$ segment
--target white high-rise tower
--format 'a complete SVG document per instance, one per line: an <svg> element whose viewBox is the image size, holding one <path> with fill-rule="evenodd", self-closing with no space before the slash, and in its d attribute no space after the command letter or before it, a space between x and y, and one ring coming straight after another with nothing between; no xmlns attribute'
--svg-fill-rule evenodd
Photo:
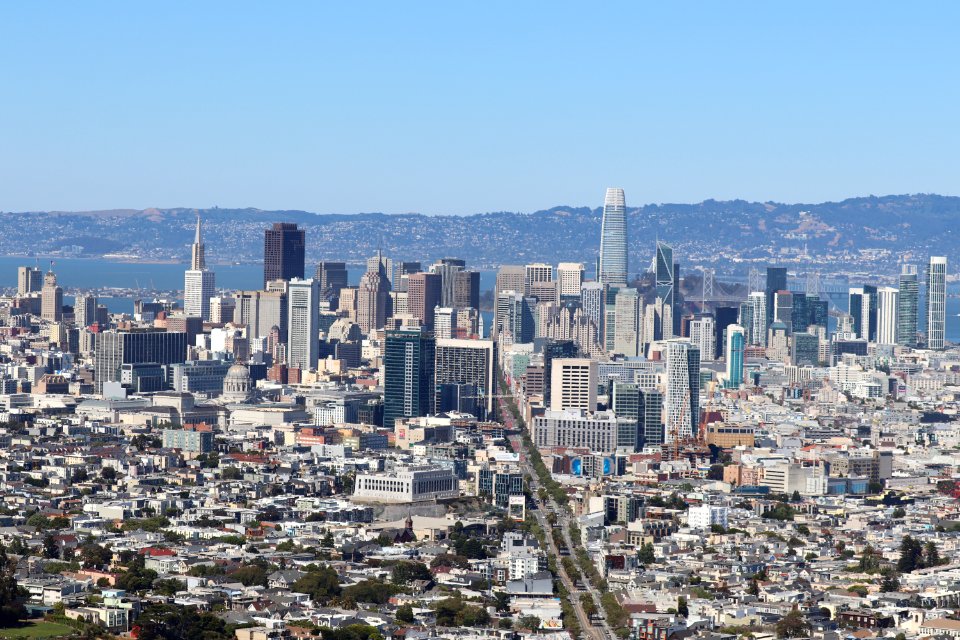
<svg viewBox="0 0 960 640"><path fill-rule="evenodd" d="M598 282L615 286L627 286L628 275L627 227L624 190L619 188L608 188L606 192L602 223Z"/></svg>
<svg viewBox="0 0 960 640"><path fill-rule="evenodd" d="M185 271L184 306L185 315L189 317L199 317L206 321L210 320L210 300L215 294L215 275L213 271L207 269L205 263L205 248L202 238L201 220L198 214L194 242L191 249L191 268Z"/></svg>
<svg viewBox="0 0 960 640"><path fill-rule="evenodd" d="M931 349L944 349L946 313L946 257L940 256L931 256L929 261L926 292L927 324L927 347Z"/></svg>

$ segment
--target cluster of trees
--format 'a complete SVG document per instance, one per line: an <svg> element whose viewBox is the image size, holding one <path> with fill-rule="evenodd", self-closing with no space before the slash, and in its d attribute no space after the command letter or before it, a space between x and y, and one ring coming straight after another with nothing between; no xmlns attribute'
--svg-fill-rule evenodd
<svg viewBox="0 0 960 640"><path fill-rule="evenodd" d="M332 599L339 596L342 592L338 574L333 568L326 566L308 565L306 574L292 584L293 591L309 594L314 601L325 606Z"/></svg>
<svg viewBox="0 0 960 640"><path fill-rule="evenodd" d="M153 516L148 518L132 519L125 520L121 526L121 531L132 531L141 530L149 532L158 532L163 529L170 526L170 522L168 518L163 516Z"/></svg>
<svg viewBox="0 0 960 640"><path fill-rule="evenodd" d="M143 591L151 588L158 575L154 570L145 568L144 564L145 560L142 555L136 554L129 563L126 571L120 574L117 578L115 583L117 587L130 592L134 592Z"/></svg>
<svg viewBox="0 0 960 640"><path fill-rule="evenodd" d="M391 569L391 577L394 584L403 587L411 582L421 580L432 581L433 576L428 567L424 563L413 561L400 561L393 565Z"/></svg>
<svg viewBox="0 0 960 640"><path fill-rule="evenodd" d="M897 570L901 573L908 573L918 569L937 566L950 561L941 558L937 546L932 540L923 545L908 534L903 539L900 546L900 554L897 565Z"/></svg>
<svg viewBox="0 0 960 640"><path fill-rule="evenodd" d="M789 613L779 620L776 625L776 633L779 638L793 638L804 637L808 635L810 630L810 625L799 610L795 608Z"/></svg>
<svg viewBox="0 0 960 640"><path fill-rule="evenodd" d="M367 579L356 584L343 588L340 600L345 603L364 603L380 605L386 604L392 596L400 591L399 587L393 584L389 584L379 580L371 579Z"/></svg>
<svg viewBox="0 0 960 640"><path fill-rule="evenodd" d="M143 611L137 622L137 640L181 640L185 638L201 638L205 640L230 640L235 636L234 629L228 626L224 620L210 613L200 612L194 607L182 607L164 604L149 604Z"/></svg>
<svg viewBox="0 0 960 640"><path fill-rule="evenodd" d="M15 577L16 563L7 556L6 549L0 544L0 626L5 627L13 626L27 615L23 603L25 599L25 594L18 584Z"/></svg>
<svg viewBox="0 0 960 640"><path fill-rule="evenodd" d="M436 602L434 608L437 626L446 627L468 627L485 626L490 623L490 617L484 607L466 604L459 595Z"/></svg>
<svg viewBox="0 0 960 640"><path fill-rule="evenodd" d="M470 559L487 559L487 552L481 540L475 536L467 535L464 530L462 523L458 521L452 529L449 538L453 543L455 554Z"/></svg>
<svg viewBox="0 0 960 640"><path fill-rule="evenodd" d="M650 506L678 510L687 510L689 505L686 502L677 492L674 492L666 499L660 496L654 496L647 500L647 505Z"/></svg>
<svg viewBox="0 0 960 640"><path fill-rule="evenodd" d="M762 517L782 521L793 521L796 511L796 510L788 504L784 502L778 502L774 507L774 508L765 512Z"/></svg>

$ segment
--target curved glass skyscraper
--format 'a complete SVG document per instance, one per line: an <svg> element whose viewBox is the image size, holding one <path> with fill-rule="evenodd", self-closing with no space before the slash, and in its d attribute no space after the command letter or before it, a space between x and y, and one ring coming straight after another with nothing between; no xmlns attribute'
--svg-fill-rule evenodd
<svg viewBox="0 0 960 640"><path fill-rule="evenodd" d="M627 229L624 190L619 188L608 188L606 191L602 223L600 253L600 267L598 278L600 283L615 286L626 286L628 273L627 236Z"/></svg>

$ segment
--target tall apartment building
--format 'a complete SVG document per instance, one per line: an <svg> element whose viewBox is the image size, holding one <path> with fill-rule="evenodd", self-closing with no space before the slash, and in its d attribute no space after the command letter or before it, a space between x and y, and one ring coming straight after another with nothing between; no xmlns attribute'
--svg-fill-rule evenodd
<svg viewBox="0 0 960 640"><path fill-rule="evenodd" d="M466 308L479 308L480 292L480 273L476 271L468 271L465 270L454 273L453 302L453 308L461 309Z"/></svg>
<svg viewBox="0 0 960 640"><path fill-rule="evenodd" d="M95 350L95 384L97 393L103 393L103 383L120 381L120 367L125 364L146 364L167 365L185 361L187 346L187 332L172 332L156 329L137 329L126 331L113 330L101 332L97 335Z"/></svg>
<svg viewBox="0 0 960 640"><path fill-rule="evenodd" d="M693 437L699 426L700 362L700 351L686 340L670 340L665 343L666 377L664 406L665 416L666 441L670 442L676 437L682 438Z"/></svg>
<svg viewBox="0 0 960 640"><path fill-rule="evenodd" d="M926 297L927 347L931 349L943 349L945 340L946 314L946 257L940 256L931 256L929 260L926 291Z"/></svg>
<svg viewBox="0 0 960 640"><path fill-rule="evenodd" d="M636 288L625 288L618 289L615 297L614 314L615 329L614 334L614 346L613 351L628 357L636 357L643 354L643 339L641 330L642 306L641 298Z"/></svg>
<svg viewBox="0 0 960 640"><path fill-rule="evenodd" d="M880 344L891 345L897 344L898 328L899 290L892 287L881 287L877 289L878 303L878 324L876 342Z"/></svg>
<svg viewBox="0 0 960 640"><path fill-rule="evenodd" d="M899 294L897 316L897 344L905 346L916 346L917 340L919 300L919 289L916 265L904 264L899 279Z"/></svg>
<svg viewBox="0 0 960 640"><path fill-rule="evenodd" d="M558 292L561 300L576 299L580 297L584 279L585 267L583 263L575 263L565 262L558 265L557 270Z"/></svg>
<svg viewBox="0 0 960 640"><path fill-rule="evenodd" d="M773 311L775 309L774 302L774 294L778 291L784 291L788 290L787 281L787 269L782 267L768 267L766 271L765 302L766 318L766 323L763 328L763 334L766 335L766 330L775 319Z"/></svg>
<svg viewBox="0 0 960 640"><path fill-rule="evenodd" d="M598 364L596 360L583 358L556 358L551 361L550 382L550 408L555 411L560 411L568 409L581 409L591 412L595 411L597 406Z"/></svg>
<svg viewBox="0 0 960 640"><path fill-rule="evenodd" d="M43 272L37 267L22 266L18 268L18 286L17 291L18 295L24 295L30 293L41 291L43 284Z"/></svg>
<svg viewBox="0 0 960 640"><path fill-rule="evenodd" d="M745 336L745 328L737 324L727 326L725 337L726 345L724 352L726 363L726 387L737 389L744 381L744 353L746 341Z"/></svg>
<svg viewBox="0 0 960 640"><path fill-rule="evenodd" d="M715 342L716 338L715 318L711 315L701 314L693 319L690 323L689 328L691 341L700 351L702 361L713 361L716 348Z"/></svg>
<svg viewBox="0 0 960 640"><path fill-rule="evenodd" d="M272 327L277 326L282 340L287 340L288 326L287 317L288 313L287 286L286 281L271 281L268 285L271 289L267 291L254 290L250 291L237 291L232 294L234 301L234 312L233 323L247 326L247 337L251 339L261 338L269 335Z"/></svg>
<svg viewBox="0 0 960 640"><path fill-rule="evenodd" d="M77 327L87 327L93 324L97 321L97 300L94 295L86 294L76 296L74 304L74 321Z"/></svg>
<svg viewBox="0 0 960 640"><path fill-rule="evenodd" d="M398 330L386 332L383 357L384 417L384 427L392 429L397 418L409 418L429 415L434 413L435 405L435 373L436 341L434 337L419 330Z"/></svg>
<svg viewBox="0 0 960 640"><path fill-rule="evenodd" d="M502 265L498 270L495 285L495 289L494 293L495 297L504 291L512 291L525 296L527 290L525 285L526 271L523 266L515 265Z"/></svg>
<svg viewBox="0 0 960 640"><path fill-rule="evenodd" d="M305 231L301 229L294 223L274 223L271 228L265 230L264 239L264 275L263 282L265 290L268 282L275 280L289 280L296 278L303 279L305 274Z"/></svg>
<svg viewBox="0 0 960 640"><path fill-rule="evenodd" d="M484 340L437 338L435 350L435 388L438 396L443 385L452 384L469 385L475 388L478 404L482 404L486 415L477 417L489 419L493 416L495 408L497 352L495 342L491 340Z"/></svg>
<svg viewBox="0 0 960 640"><path fill-rule="evenodd" d="M314 279L319 282L320 292L323 297L327 299L339 298L340 290L348 286L348 271L344 262L321 261L316 267Z"/></svg>
<svg viewBox="0 0 960 640"><path fill-rule="evenodd" d="M435 309L441 305L442 291L442 276L437 273L415 273L407 277L407 307L409 313L419 319L422 325L429 329L433 329L435 324Z"/></svg>
<svg viewBox="0 0 960 640"><path fill-rule="evenodd" d="M455 300L456 294L457 274L465 270L465 261L457 258L443 258L430 266L430 272L440 277L441 297L440 306L452 307L456 307Z"/></svg>
<svg viewBox="0 0 960 640"><path fill-rule="evenodd" d="M304 370L315 369L318 363L319 355L319 282L313 279L294 278L288 282L288 306L287 365Z"/></svg>
<svg viewBox="0 0 960 640"><path fill-rule="evenodd" d="M52 322L58 322L62 321L63 313L63 290L57 283L57 278L51 268L44 277L44 284L41 291L41 316L44 320Z"/></svg>

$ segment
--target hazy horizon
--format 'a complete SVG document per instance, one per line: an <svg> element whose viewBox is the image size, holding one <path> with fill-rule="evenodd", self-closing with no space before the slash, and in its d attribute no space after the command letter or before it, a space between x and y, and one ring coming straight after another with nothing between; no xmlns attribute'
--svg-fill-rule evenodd
<svg viewBox="0 0 960 640"><path fill-rule="evenodd" d="M505 213L518 214L529 214L556 209L602 209L602 193L600 203L595 205L585 204L558 204L529 210L503 209L457 213L414 211L320 211L294 207L257 207L243 206L229 207L207 206L149 206L141 208L123 207L115 207L100 209L49 209L0 210L0 214L45 213L50 214L71 214L76 215L114 213L138 213L154 210L160 211L187 210L207 211L212 210L251 210L269 213L283 211L297 212L323 216L334 215L347 216L380 215L392 216L419 215L434 217L484 215ZM947 198L958 198L960 194L952 194L929 192L913 192L909 193L896 193L853 195L833 200L808 201L751 200L744 198L706 198L695 201L668 201L631 203L629 194L625 193L627 209L643 208L650 206L680 206L700 204L706 202L734 202L739 201L752 203L793 206L809 205L813 206L855 200L874 198L880 199L894 197L931 196Z"/></svg>

